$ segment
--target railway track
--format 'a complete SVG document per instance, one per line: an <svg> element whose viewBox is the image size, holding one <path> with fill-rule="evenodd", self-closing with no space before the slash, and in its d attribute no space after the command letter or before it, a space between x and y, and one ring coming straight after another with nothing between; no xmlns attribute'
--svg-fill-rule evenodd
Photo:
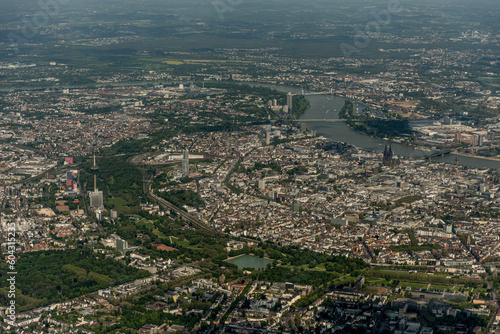
<svg viewBox="0 0 500 334"><path fill-rule="evenodd" d="M205 230L210 231L217 233L219 233L213 229L188 213L172 204L164 199L153 194L151 191L150 183L145 187L148 195L158 202L159 204L168 209L175 212L181 216L185 220L190 222L196 226Z"/></svg>

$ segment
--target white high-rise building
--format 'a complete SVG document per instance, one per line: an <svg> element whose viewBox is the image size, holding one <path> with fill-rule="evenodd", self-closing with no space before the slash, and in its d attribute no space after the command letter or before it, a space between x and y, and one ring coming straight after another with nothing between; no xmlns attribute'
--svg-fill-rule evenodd
<svg viewBox="0 0 500 334"><path fill-rule="evenodd" d="M287 96L287 100L288 112L291 112L292 111L293 99L293 95L292 93L288 93Z"/></svg>
<svg viewBox="0 0 500 334"><path fill-rule="evenodd" d="M103 192L96 189L92 192L90 194L90 206L93 210L94 209L104 208L103 201Z"/></svg>

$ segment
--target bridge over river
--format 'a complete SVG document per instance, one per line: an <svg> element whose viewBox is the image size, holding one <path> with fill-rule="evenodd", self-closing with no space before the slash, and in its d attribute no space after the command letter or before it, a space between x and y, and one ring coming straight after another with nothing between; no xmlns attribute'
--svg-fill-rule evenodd
<svg viewBox="0 0 500 334"><path fill-rule="evenodd" d="M452 151L450 150L446 150L444 151L440 151L432 153L424 158L428 159L431 159L447 155L452 153Z"/></svg>
<svg viewBox="0 0 500 334"><path fill-rule="evenodd" d="M325 91L323 92L306 92L300 95L308 96L319 95L333 95L333 92L331 91Z"/></svg>
<svg viewBox="0 0 500 334"><path fill-rule="evenodd" d="M315 122L320 122L337 123L341 123L345 121L341 119L328 119L322 118L324 119L301 119L298 121L302 123Z"/></svg>

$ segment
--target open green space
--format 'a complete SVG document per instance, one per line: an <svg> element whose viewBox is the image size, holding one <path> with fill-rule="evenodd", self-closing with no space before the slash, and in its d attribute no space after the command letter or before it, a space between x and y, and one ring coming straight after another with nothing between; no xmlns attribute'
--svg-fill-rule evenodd
<svg viewBox="0 0 500 334"><path fill-rule="evenodd" d="M430 289L430 290L443 291L454 291L459 290L453 285L449 285L435 284L431 284Z"/></svg>
<svg viewBox="0 0 500 334"><path fill-rule="evenodd" d="M362 273L368 278L373 279L397 280L401 282L416 283L427 283L443 285L450 284L451 286L456 285L465 286L470 285L481 286L485 281L481 279L471 279L455 278L451 277L447 274L435 274L431 275L424 272L411 273L407 271L399 270L390 270L372 269L370 270L366 270Z"/></svg>
<svg viewBox="0 0 500 334"><path fill-rule="evenodd" d="M162 232L157 229L156 228L153 232L154 234L158 236L158 238L163 239L167 239L168 237Z"/></svg>
<svg viewBox="0 0 500 334"><path fill-rule="evenodd" d="M412 291L417 290L423 289L427 289L428 284L424 283L403 282L402 282L400 282L399 285L402 289L407 289L405 288L410 287Z"/></svg>
<svg viewBox="0 0 500 334"><path fill-rule="evenodd" d="M165 239L170 241L171 243L175 245L184 247L188 249L199 250L200 248L195 245L191 244L189 240L171 236L167 236Z"/></svg>
<svg viewBox="0 0 500 334"><path fill-rule="evenodd" d="M366 278L365 281L366 284L369 285L376 285L389 286L393 283L390 280L374 278Z"/></svg>
<svg viewBox="0 0 500 334"><path fill-rule="evenodd" d="M16 264L16 270L23 274L16 277L17 299L17 306L19 311L27 310L36 307L70 299L111 286L121 284L140 278L150 276L148 272L127 266L121 262L108 258L89 249L78 249L74 250L33 252L20 254ZM0 271L2 286L7 286L6 278L8 269L4 261L0 266ZM0 295L0 304L5 306L8 301L4 290Z"/></svg>
<svg viewBox="0 0 500 334"><path fill-rule="evenodd" d="M232 60L231 60L209 59L168 59L160 61L169 65L176 65L191 64L195 65L204 64L210 65L208 64L243 64L248 63L246 64L252 63L248 61Z"/></svg>
<svg viewBox="0 0 500 334"><path fill-rule="evenodd" d="M114 209L120 214L138 214L141 210L139 206L141 198L145 198L143 190L143 175L139 169L128 161L126 156L115 156L111 157L105 156L97 159L96 164L100 167L97 176L97 186L99 190L103 191L105 208ZM88 161L83 165L80 182L87 185L87 190L93 190L93 175L90 169L93 165L93 161Z"/></svg>

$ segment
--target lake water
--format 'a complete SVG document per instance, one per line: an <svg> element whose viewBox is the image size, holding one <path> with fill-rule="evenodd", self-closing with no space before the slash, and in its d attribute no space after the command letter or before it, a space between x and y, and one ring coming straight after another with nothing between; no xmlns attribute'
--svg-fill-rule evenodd
<svg viewBox="0 0 500 334"><path fill-rule="evenodd" d="M224 261L234 264L239 268L237 269L249 268L253 268L257 270L266 269L267 265L273 263L273 261L268 259L260 258L252 255L244 254L246 255L241 255L232 259Z"/></svg>

